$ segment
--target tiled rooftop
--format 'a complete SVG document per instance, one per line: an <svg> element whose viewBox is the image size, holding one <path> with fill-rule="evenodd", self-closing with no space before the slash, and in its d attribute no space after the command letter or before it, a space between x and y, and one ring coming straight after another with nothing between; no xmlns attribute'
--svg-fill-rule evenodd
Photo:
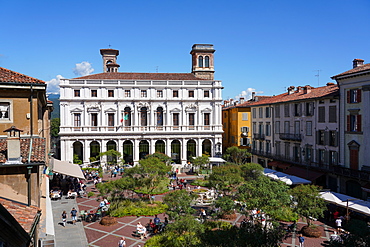
<svg viewBox="0 0 370 247"><path fill-rule="evenodd" d="M11 70L0 67L0 82L27 83L41 84L45 84L45 82L41 80L31 77L25 75L17 72L11 71Z"/></svg>
<svg viewBox="0 0 370 247"><path fill-rule="evenodd" d="M29 206L9 200L8 200L4 198L0 198L0 202L8 211L23 228L28 234L30 231L36 215L39 210L40 212L40 209L34 206Z"/></svg>
<svg viewBox="0 0 370 247"><path fill-rule="evenodd" d="M370 62L369 64L365 64L352 69L342 73L334 76L330 78L334 79L337 79L338 77L345 76L368 70L369 74L370 72Z"/></svg>
<svg viewBox="0 0 370 247"><path fill-rule="evenodd" d="M41 138L37 137L33 139L32 148L32 152L30 162L33 163L45 162L46 155L45 152L46 146L45 142L45 138ZM20 139L21 145L21 150L22 162L25 163L28 161L28 157L30 146L30 138L22 138ZM0 163L5 163L6 161L7 143L6 138L2 138L1 140L0 138Z"/></svg>
<svg viewBox="0 0 370 247"><path fill-rule="evenodd" d="M95 79L104 80L102 79L111 80L167 80L206 80L196 77L194 74L190 73L127 73L115 72L111 72L109 73L101 73L75 78L73 79Z"/></svg>

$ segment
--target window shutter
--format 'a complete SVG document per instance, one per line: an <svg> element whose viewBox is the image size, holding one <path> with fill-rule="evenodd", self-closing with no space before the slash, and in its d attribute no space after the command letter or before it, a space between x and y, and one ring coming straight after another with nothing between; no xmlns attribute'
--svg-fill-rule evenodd
<svg viewBox="0 0 370 247"><path fill-rule="evenodd" d="M361 89L357 89L357 103L360 103L361 101L361 92L362 90Z"/></svg>
<svg viewBox="0 0 370 247"><path fill-rule="evenodd" d="M243 138L240 138L240 146L243 146Z"/></svg>
<svg viewBox="0 0 370 247"><path fill-rule="evenodd" d="M325 131L324 134L324 145L329 145L329 141L330 143L329 138L329 131Z"/></svg>
<svg viewBox="0 0 370 247"><path fill-rule="evenodd" d="M329 163L329 151L325 151L323 152L324 154L324 163L327 164Z"/></svg>
<svg viewBox="0 0 370 247"><path fill-rule="evenodd" d="M351 131L350 126L350 115L347 115L347 131Z"/></svg>
<svg viewBox="0 0 370 247"><path fill-rule="evenodd" d="M339 132L337 131L336 130L335 135L334 146L337 147L338 146L339 136Z"/></svg>
<svg viewBox="0 0 370 247"><path fill-rule="evenodd" d="M361 122L362 116L361 115L357 115L357 131L360 132L362 131L361 128L362 130L361 126L362 128L362 123Z"/></svg>
<svg viewBox="0 0 370 247"><path fill-rule="evenodd" d="M316 131L316 144L319 144L320 136L320 132L318 131Z"/></svg>
<svg viewBox="0 0 370 247"><path fill-rule="evenodd" d="M243 133L243 128L242 126L240 131Z"/></svg>
<svg viewBox="0 0 370 247"><path fill-rule="evenodd" d="M347 93L347 103L351 103L350 98L350 90L348 90Z"/></svg>

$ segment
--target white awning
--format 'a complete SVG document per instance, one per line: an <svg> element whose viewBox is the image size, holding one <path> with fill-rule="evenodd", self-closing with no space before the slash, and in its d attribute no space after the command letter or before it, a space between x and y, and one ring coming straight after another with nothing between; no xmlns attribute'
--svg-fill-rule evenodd
<svg viewBox="0 0 370 247"><path fill-rule="evenodd" d="M54 172L70 176L82 179L86 179L85 178L79 165L73 164L70 163L66 161L62 161L52 158L52 168L53 172Z"/></svg>
<svg viewBox="0 0 370 247"><path fill-rule="evenodd" d="M311 182L311 181L295 176L280 172L271 169L265 168L264 169L264 175L269 177L275 180L279 180L289 185L306 184L310 184Z"/></svg>
<svg viewBox="0 0 370 247"><path fill-rule="evenodd" d="M209 157L210 164L211 163L225 163L226 161L224 159L217 157Z"/></svg>

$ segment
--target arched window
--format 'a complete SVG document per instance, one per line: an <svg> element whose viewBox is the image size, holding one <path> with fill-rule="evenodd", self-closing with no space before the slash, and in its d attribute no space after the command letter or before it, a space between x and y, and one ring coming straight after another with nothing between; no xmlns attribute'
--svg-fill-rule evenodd
<svg viewBox="0 0 370 247"><path fill-rule="evenodd" d="M193 140L189 140L187 143L187 159L190 160L194 157L196 157L196 142Z"/></svg>
<svg viewBox="0 0 370 247"><path fill-rule="evenodd" d="M117 150L117 146L115 141L108 141L106 145L106 149L107 151L112 150L118 151ZM107 155L107 161L108 165L112 165L117 163L117 156L113 155Z"/></svg>
<svg viewBox="0 0 370 247"><path fill-rule="evenodd" d="M125 106L124 111L123 117L121 121L125 122L124 123L124 126L131 126L131 111L130 107L126 107Z"/></svg>
<svg viewBox="0 0 370 247"><path fill-rule="evenodd" d="M205 67L207 68L211 67L209 65L209 56L205 56Z"/></svg>
<svg viewBox="0 0 370 247"><path fill-rule="evenodd" d="M100 150L100 144L96 141L94 141L90 143L90 158L93 158L98 159L98 157L101 151Z"/></svg>
<svg viewBox="0 0 370 247"><path fill-rule="evenodd" d="M158 107L157 110L157 126L163 126L163 109L162 107Z"/></svg>
<svg viewBox="0 0 370 247"><path fill-rule="evenodd" d="M203 66L203 56L199 56L198 59L198 65L201 69Z"/></svg>
<svg viewBox="0 0 370 247"><path fill-rule="evenodd" d="M77 155L77 158L81 161L83 161L83 144L79 141L77 141L73 143L73 152L74 156Z"/></svg>
<svg viewBox="0 0 370 247"><path fill-rule="evenodd" d="M139 144L139 159L144 159L147 154L148 156L149 152L149 145L148 141L144 140L141 140Z"/></svg>
<svg viewBox="0 0 370 247"><path fill-rule="evenodd" d="M147 109L146 107L142 107L140 113L141 122L141 126L147 126Z"/></svg>
<svg viewBox="0 0 370 247"><path fill-rule="evenodd" d="M132 163L133 163L133 143L131 141L127 140L123 143L123 157L125 161L125 163L129 164Z"/></svg>
<svg viewBox="0 0 370 247"><path fill-rule="evenodd" d="M173 161L177 164L181 164L181 145L180 141L176 140L173 140L171 144L171 157Z"/></svg>
<svg viewBox="0 0 370 247"><path fill-rule="evenodd" d="M157 142L156 140L155 147L155 152L160 153L166 154L165 153L165 142L162 140L158 140Z"/></svg>
<svg viewBox="0 0 370 247"><path fill-rule="evenodd" d="M203 141L202 146L202 154L211 155L212 155L211 145L211 141L207 139Z"/></svg>

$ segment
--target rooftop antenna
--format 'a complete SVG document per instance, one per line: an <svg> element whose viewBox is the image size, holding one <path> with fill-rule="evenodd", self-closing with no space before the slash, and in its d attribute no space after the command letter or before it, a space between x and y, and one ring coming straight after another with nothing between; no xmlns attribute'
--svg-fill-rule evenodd
<svg viewBox="0 0 370 247"><path fill-rule="evenodd" d="M158 73L158 67L160 66L156 66L156 73Z"/></svg>
<svg viewBox="0 0 370 247"><path fill-rule="evenodd" d="M111 47L110 43L109 45L108 45L110 49Z"/></svg>
<svg viewBox="0 0 370 247"><path fill-rule="evenodd" d="M320 83L319 79L320 77L320 71L322 70L313 70L317 72L317 74L315 75L318 79L318 87Z"/></svg>

